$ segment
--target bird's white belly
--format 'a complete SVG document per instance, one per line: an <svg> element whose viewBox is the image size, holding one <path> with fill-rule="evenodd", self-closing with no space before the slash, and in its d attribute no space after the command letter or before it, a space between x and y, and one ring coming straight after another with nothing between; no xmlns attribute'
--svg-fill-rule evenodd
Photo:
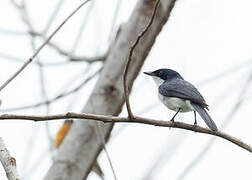
<svg viewBox="0 0 252 180"><path fill-rule="evenodd" d="M193 111L194 109L189 100L184 100L179 98L173 97L166 97L160 94L159 93L159 98L164 105L170 109L174 111L178 111L179 108L181 108L180 112L186 112Z"/></svg>

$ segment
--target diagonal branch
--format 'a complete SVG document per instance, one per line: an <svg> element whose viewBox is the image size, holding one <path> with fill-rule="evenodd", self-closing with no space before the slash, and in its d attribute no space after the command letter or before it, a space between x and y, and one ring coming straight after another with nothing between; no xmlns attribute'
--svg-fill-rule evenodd
<svg viewBox="0 0 252 180"><path fill-rule="evenodd" d="M116 116L120 113L123 105L125 101L123 85L123 72L125 68L127 58L129 54L130 47L144 27L145 27L151 16L155 1L143 0L137 1L137 3L128 21L124 26L113 44L108 56L104 64L103 69L82 112L86 113L101 114ZM75 121L61 146L54 162L46 175L44 179L58 179L56 178L72 180L87 178L91 169L103 147L101 142L97 141L97 134L95 131L95 121ZM131 64L127 78L128 85L130 90L134 81L140 70L158 35L167 21L176 1L174 0L164 0L158 8L157 14L154 18L152 25L137 46L133 54L134 63ZM104 131L103 139L108 140L114 123L100 123ZM82 95L86 97L86 93Z"/></svg>
<svg viewBox="0 0 252 180"><path fill-rule="evenodd" d="M132 60L132 55L135 48L139 42L140 40L148 30L153 22L160 0L156 0L153 11L151 17L149 21L143 30L138 36L134 43L133 44L130 48L129 55L127 61L126 66L123 77L124 93L125 100L128 113L128 115L131 119L132 118L134 117L130 106L129 97L129 90L127 81L127 77L129 69L130 64Z"/></svg>
<svg viewBox="0 0 252 180"><path fill-rule="evenodd" d="M60 54L64 56L65 56L69 57L69 61L72 62L86 62L90 63L94 62L105 61L106 57L107 59L108 52L104 53L104 54L92 57L90 57L82 55L74 55L73 53L66 50L65 50L58 45L53 42L48 42L48 44L46 44L55 50ZM46 36L43 34L34 31L34 30L29 33L33 36L37 36L43 38L41 39L46 39Z"/></svg>
<svg viewBox="0 0 252 180"><path fill-rule="evenodd" d="M101 68L96 71L96 72L89 76L81 82L78 86L73 88L74 89L68 90L70 91L60 93L54 97L45 101L40 102L33 104L17 107L5 109L0 109L0 112L6 112L22 110L27 109L35 108L49 104L49 105L56 102L57 101L72 94L77 92L78 91L82 88L83 88L85 84L86 84L91 80L98 74L101 72L102 68Z"/></svg>
<svg viewBox="0 0 252 180"><path fill-rule="evenodd" d="M251 72L240 93L238 98L236 102L233 106L225 119L220 127L220 129L224 129L230 122L235 116L235 115L239 110L244 102L247 92L249 89L250 84L251 86L252 76L252 72ZM214 142L215 142L216 138L211 138L205 146L196 157L196 158L191 161L182 172L179 176L177 180L181 180L185 178L190 171L192 169L200 162L210 149Z"/></svg>
<svg viewBox="0 0 252 180"><path fill-rule="evenodd" d="M16 115L6 114L0 115L0 120L16 119L31 120L36 122L43 121L62 119L67 119L71 118L75 119L90 120L100 121L106 123L137 123L156 126L162 127L166 127L182 129L201 133L206 134L217 136L227 140L233 143L250 152L252 152L252 147L238 139L227 134L219 131L213 131L207 128L205 128L180 122L176 122L157 120L139 117L134 116L134 120L129 117L125 117L109 116L92 114L82 113L81 114L69 112L70 113L55 115L42 116L24 115Z"/></svg>
<svg viewBox="0 0 252 180"><path fill-rule="evenodd" d="M77 7L56 29L47 39L36 51L23 65L20 69L16 72L1 86L0 87L0 92L3 89L14 79L28 66L39 53L48 43L54 36L62 27L78 10L88 2L91 0L86 0Z"/></svg>

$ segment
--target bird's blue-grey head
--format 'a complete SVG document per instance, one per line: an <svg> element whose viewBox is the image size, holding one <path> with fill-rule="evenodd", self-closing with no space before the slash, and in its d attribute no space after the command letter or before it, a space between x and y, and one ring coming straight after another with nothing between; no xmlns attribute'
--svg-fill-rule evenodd
<svg viewBox="0 0 252 180"><path fill-rule="evenodd" d="M168 81L173 79L176 78L183 79L181 75L177 72L171 69L160 69L156 70L152 72L143 72L146 74L152 76L152 77L156 83L157 85L161 85L164 81Z"/></svg>

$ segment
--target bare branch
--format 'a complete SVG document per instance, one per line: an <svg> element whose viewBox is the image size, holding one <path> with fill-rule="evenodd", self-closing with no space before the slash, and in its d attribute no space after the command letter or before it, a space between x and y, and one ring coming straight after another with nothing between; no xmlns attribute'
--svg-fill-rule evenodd
<svg viewBox="0 0 252 180"><path fill-rule="evenodd" d="M96 72L89 76L85 79L76 87L71 90L70 90L66 92L61 93L54 97L45 101L36 103L34 104L18 107L11 108L7 109L0 109L0 112L7 112L21 110L33 108L36 108L44 105L51 104L55 102L60 99L70 95L78 91L79 90L87 83L99 73L103 69L101 68L96 71Z"/></svg>
<svg viewBox="0 0 252 180"><path fill-rule="evenodd" d="M109 162L109 164L113 174L114 180L117 180L117 178L114 167L113 168L113 164L107 149L106 144L106 140L104 138L104 134L106 134L102 131L102 127L100 127L100 125L97 121L96 125L96 129L97 135L103 146L103 148Z"/></svg>
<svg viewBox="0 0 252 180"><path fill-rule="evenodd" d="M103 114L117 116L120 112L125 101L123 85L123 73L129 52L130 46L138 36L138 34L145 27L151 16L154 5L153 1L140 0L137 3L127 23L123 27L116 40L113 44L108 56L104 64L104 67L88 100L82 112L97 114ZM101 142L97 141L97 136L95 130L95 121L75 121L60 148L55 161L52 165L45 177L47 180L57 178L73 180L78 179L86 179L97 157L103 148ZM155 17L152 25L138 45L133 55L134 61L130 67L127 79L130 90L134 81L142 66L145 59L154 43L157 36L168 19L175 2L175 0L171 0L169 1L162 1L161 5ZM108 123L103 125L104 131L104 139L108 140L110 134L113 127L113 123Z"/></svg>
<svg viewBox="0 0 252 180"><path fill-rule="evenodd" d="M252 80L252 72L250 72L249 76L242 89L236 102L233 106L228 114L220 127L220 129L224 129L231 121L235 116L235 115L241 107L244 102L245 98L245 94L246 95ZM196 158L191 161L182 172L179 176L178 179L178 180L182 180L187 176L191 169L193 169L203 158L208 152L215 141L217 139L212 137L196 157Z"/></svg>
<svg viewBox="0 0 252 180"><path fill-rule="evenodd" d="M25 62L25 60L21 58L12 56L13 55L10 55L0 52L0 57L2 58L11 60L16 62L23 63Z"/></svg>
<svg viewBox="0 0 252 180"><path fill-rule="evenodd" d="M124 117L110 116L100 115L81 113L81 114L69 112L70 113L55 115L42 116L30 115L18 115L6 114L0 115L0 120L16 119L31 120L36 122L39 121L44 121L62 119L69 119L71 118L76 119L91 120L100 121L106 123L137 123L156 126L162 127L166 127L182 129L201 133L206 134L208 134L220 137L229 141L233 143L250 152L252 152L252 147L238 139L227 134L219 131L213 131L207 128L205 128L180 122L174 122L158 120L150 119L146 118L138 117L135 116L133 120L128 117Z"/></svg>
<svg viewBox="0 0 252 180"><path fill-rule="evenodd" d="M68 20L83 6L88 2L91 0L87 0L82 3L67 17L58 27L47 39L36 51L28 60L29 61L26 61L20 69L13 75L0 87L0 91L4 88L14 79L28 66L39 53L44 47L54 36Z"/></svg>
<svg viewBox="0 0 252 180"><path fill-rule="evenodd" d="M89 18L94 7L96 1L92 1L89 6L89 8L85 15L84 17L83 15L83 19L81 25L77 34L76 35L75 41L74 42L71 48L71 54L73 54L76 50L79 45L81 39L83 34L83 30L84 30L87 24L90 19L91 18Z"/></svg>
<svg viewBox="0 0 252 180"><path fill-rule="evenodd" d="M131 119L132 118L134 117L130 106L129 97L129 90L127 80L127 76L129 69L130 64L132 60L132 55L135 48L139 42L141 38L142 38L149 28L153 22L160 0L156 0L152 14L149 21L142 32L139 34L137 38L133 44L130 48L129 55L127 60L126 67L124 73L123 79L124 91L125 100L128 113L128 115Z"/></svg>
<svg viewBox="0 0 252 180"><path fill-rule="evenodd" d="M202 86L216 81L217 80L218 80L229 75L232 75L243 68L250 67L251 67L252 61L251 57L250 59L249 59L245 61L235 65L232 67L225 70L224 71L217 74L202 81L197 84L198 86Z"/></svg>
<svg viewBox="0 0 252 180"><path fill-rule="evenodd" d="M12 4L19 10L22 16L22 18L24 22L28 27L29 29L28 33L32 38L36 37L36 36L41 38L45 41L48 39L46 35L48 29L50 24L52 24L53 20L57 14L63 3L63 1L59 1L55 10L49 20L48 24L47 24L45 29L41 33L36 31L32 26L32 25L29 19L28 12L27 12L25 3L21 4L23 5L19 5L14 1L12 0ZM77 38L71 51L64 50L63 48L56 44L52 42L49 42L46 44L55 50L60 54L68 57L69 61L78 62L86 62L90 63L98 61L103 61L106 59L107 55L107 53L106 53L103 55L98 56L89 58L90 57L84 56L79 55L81 56L74 55L74 51L73 50L80 39L82 29L77 36ZM89 14L92 8L93 4L94 3L92 3L88 13ZM85 17L83 22L85 25L86 19L89 17ZM84 25L82 25L81 29L84 28Z"/></svg>
<svg viewBox="0 0 252 180"><path fill-rule="evenodd" d="M19 180L21 179L18 173L16 166L16 162L15 158L11 157L11 156L7 148L6 148L4 143L1 137L0 138L0 160L5 170L7 178L10 180Z"/></svg>
<svg viewBox="0 0 252 180"><path fill-rule="evenodd" d="M51 26L54 20L57 16L59 12L59 11L64 3L64 0L58 0L58 2L55 9L54 10L49 19L44 29L43 33L44 33L46 34L48 30Z"/></svg>
<svg viewBox="0 0 252 180"><path fill-rule="evenodd" d="M118 28L117 33L114 33L114 31L115 27L119 12L120 12L120 8L122 3L122 1L117 1L116 4L116 6L114 14L112 19L112 23L109 35L109 40L110 42L115 40L118 35L118 32L120 32L120 27Z"/></svg>
<svg viewBox="0 0 252 180"><path fill-rule="evenodd" d="M65 50L58 45L52 42L48 42L48 46L49 46L54 49L60 54L64 56L70 57L69 58L69 60L75 62L80 62L82 61L90 63L100 61L105 61L105 60L107 57L108 52L102 55L97 56L93 57L81 56L80 54L79 56L75 55L71 52L69 52L66 50ZM36 32L33 30L29 33L33 36L38 36L44 39L46 39L46 36L43 34Z"/></svg>
<svg viewBox="0 0 252 180"><path fill-rule="evenodd" d="M70 62L89 62L104 61L106 58L106 54L104 55L94 57L76 56L70 56ZM10 60L14 62L20 63L24 63L25 62L25 58L16 57L11 55L0 52L0 58L3 59ZM48 63L43 63L35 61L32 61L34 62L30 64L33 65L37 65L45 67L43 66L56 66L69 64L69 61L54 62Z"/></svg>

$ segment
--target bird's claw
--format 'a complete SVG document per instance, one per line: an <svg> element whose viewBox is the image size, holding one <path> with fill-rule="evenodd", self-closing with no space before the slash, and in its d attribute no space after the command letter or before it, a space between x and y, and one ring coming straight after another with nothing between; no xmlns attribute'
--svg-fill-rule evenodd
<svg viewBox="0 0 252 180"><path fill-rule="evenodd" d="M194 128L197 128L198 124L197 126L197 122L194 122L194 126L193 124ZM195 130L194 132L196 132Z"/></svg>

